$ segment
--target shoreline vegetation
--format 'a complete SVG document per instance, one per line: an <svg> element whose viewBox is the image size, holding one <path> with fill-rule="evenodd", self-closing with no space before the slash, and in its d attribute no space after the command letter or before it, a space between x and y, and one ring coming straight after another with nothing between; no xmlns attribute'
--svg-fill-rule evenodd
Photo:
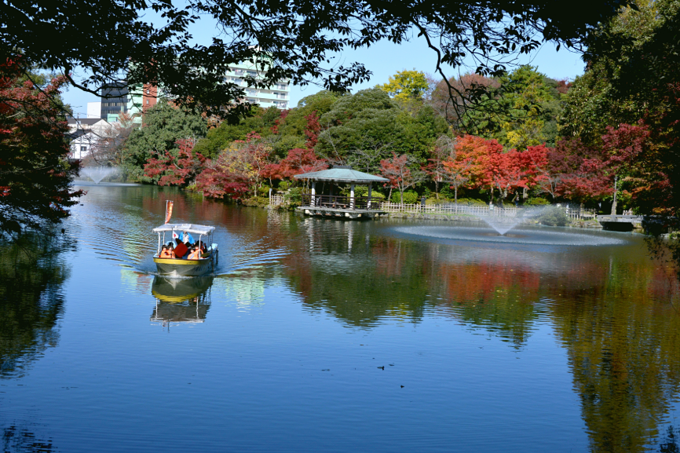
<svg viewBox="0 0 680 453"><path fill-rule="evenodd" d="M224 122L183 105L162 101L143 112L142 127L132 129L125 141L107 149L104 160L122 168L129 181L181 187L215 199L231 199L245 205L268 205L271 192L282 193L294 205L311 189L294 176L342 165L387 179L388 183L374 186L373 197L402 206L416 204L424 198L429 203L451 202L498 206L568 205L600 214L658 216L673 220L680 204L674 185L680 178L678 148L680 83L668 83L677 75L661 62L646 74L611 69L653 50L659 62L667 57L665 47L648 49L648 42L668 43L667 31L675 28L679 8L677 0L670 0L621 9L618 14L592 34L586 57L590 63L584 75L573 80L553 80L527 64L495 73L469 73L448 79L439 79L414 69L398 71L387 83L353 93L322 90L301 100L296 107L285 109L252 107L240 117ZM317 193L348 196L349 187L326 184L316 188ZM621 41L620 52L612 52L606 43L613 39ZM355 196L365 196L366 187L358 187ZM664 75L662 86L655 85L658 75ZM631 93L629 88L638 86L643 90ZM632 78L645 83L623 83ZM95 149L91 161L98 157Z"/></svg>
<svg viewBox="0 0 680 453"><path fill-rule="evenodd" d="M677 20L678 0L641 5L639 10L624 8L598 30L587 44L590 64L585 74L572 81L549 78L530 65L512 66L489 74L466 73L449 79L431 76L415 69L398 71L386 83L353 93L347 90L322 90L301 100L294 108L247 106L229 119L203 111L197 106L157 96L157 103L141 112L141 122L123 113L113 133L87 148L87 156L59 173L66 182L77 167L117 167L125 181L176 186L215 199L230 199L246 205L266 205L269 192L286 193L292 204L310 189L294 176L342 165L386 178L389 182L374 187L373 196L401 206L417 204L421 199L498 206L569 205L603 214L618 215L626 213L675 219L680 202L674 186L680 178L678 148L680 83L654 84L657 76L667 74L668 66L660 63L642 79L641 92L625 91L624 81L641 74L624 72L611 73L611 68L651 51L648 42L665 43ZM56 220L68 215L68 208L80 194L57 185L44 202L52 203L48 212ZM19 58L7 68L14 70L8 95L18 93L24 62ZM317 193L347 195L348 187L323 185ZM626 43L620 55L603 44L614 38ZM4 202L22 191L1 187ZM11 219L2 224L5 231L18 230L18 222ZM666 55L655 46L659 62ZM38 92L34 84L23 89ZM360 186L355 195L365 196Z"/></svg>

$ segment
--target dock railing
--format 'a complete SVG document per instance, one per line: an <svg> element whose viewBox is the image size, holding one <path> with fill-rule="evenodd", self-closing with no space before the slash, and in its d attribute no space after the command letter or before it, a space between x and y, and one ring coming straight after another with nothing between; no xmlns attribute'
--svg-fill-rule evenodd
<svg viewBox="0 0 680 453"><path fill-rule="evenodd" d="M390 212L412 214L466 215L490 217L515 217L530 207L504 207L494 206L492 210L488 205L472 205L451 203L431 204L424 205L419 203L413 204L406 204L387 202L381 202L380 207L381 211ZM566 215L571 219L595 219L597 212L592 209L584 209L579 206L560 204L562 205L554 205L564 210ZM542 206L536 206L537 209Z"/></svg>
<svg viewBox="0 0 680 453"><path fill-rule="evenodd" d="M374 198L369 199L369 197L354 197L354 198L338 195L320 195L302 194L302 206L316 207L334 209L356 209L360 210L373 209L379 209L379 201Z"/></svg>
<svg viewBox="0 0 680 453"><path fill-rule="evenodd" d="M274 207L283 205L285 203L285 199L283 194L272 194L270 197L270 206Z"/></svg>
<svg viewBox="0 0 680 453"><path fill-rule="evenodd" d="M353 202L351 197L340 195L312 195L308 193L302 195L302 206L308 206L333 209L378 210L390 213L449 215L463 215L493 217L514 217L533 206L516 207L512 206L503 206L473 205L458 203L448 203L426 204L419 203L411 204L394 203L373 197L354 197ZM564 210L567 217L573 220L582 220L595 219L597 215L596 209L583 208L578 204L557 204L552 206L556 206ZM285 199L283 194L273 194L270 198L270 205L275 206L284 204ZM535 206L536 209L543 206Z"/></svg>

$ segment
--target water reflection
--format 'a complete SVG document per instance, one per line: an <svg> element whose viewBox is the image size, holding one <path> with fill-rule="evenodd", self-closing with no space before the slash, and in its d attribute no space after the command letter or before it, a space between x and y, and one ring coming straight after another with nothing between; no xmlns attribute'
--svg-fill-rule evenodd
<svg viewBox="0 0 680 453"><path fill-rule="evenodd" d="M46 349L57 346L59 339L57 322L63 314L64 306L64 298L61 288L69 276L69 268L64 262L63 253L75 245L55 230L40 234L25 235L14 242L0 247L0 377L9 378L22 376L26 371L30 363L39 358Z"/></svg>
<svg viewBox="0 0 680 453"><path fill-rule="evenodd" d="M82 243L95 251L96 266L122 268L96 283L114 294L120 283L141 300L135 320L145 321L154 296L151 320L164 326L206 322L208 310L216 330L203 326L162 352L195 360L195 370L211 369L201 377L204 393L191 394L195 402L181 407L187 417L205 415L208 425L215 414L244 413L251 407L269 408L231 421L240 425L229 432L247 450L248 434L264 425L281 426L282 438L307 421L319 429L307 415L323 406L333 408L320 432L334 440L357 426L344 421L354 418L358 408L372 413L363 420L367 431L392 440L391 413L416 411L415 425L427 418L427 428L445 440L475 429L478 420L499 429L516 418L518 424L535 422L533 391L525 382L537 382L547 396L567 394L570 402L555 402L555 411L576 409L560 430L576 437L586 429L592 451L643 451L653 445L663 451L677 451L677 430L666 431L680 387L680 286L667 261L652 261L642 240L632 235L600 234L625 244L596 247L515 247L510 245L446 243L437 238L409 238L394 229L412 224L383 221L361 223L297 217L289 213L226 206L172 190L161 192L155 187L92 187L75 217L82 230ZM29 277L14 276L9 253L2 253L0 279L3 376L18 376L27 358L56 343L57 321L64 311L60 287L68 273L56 258L51 266L29 264ZM171 281L143 272L150 228L161 222L165 199L173 199L181 221L214 224L220 230L220 276ZM128 391L147 382L170 394L179 388L158 380L145 350L135 349L150 334L162 350L167 339L144 327L124 332L130 346L118 352L105 334L100 337L119 366L106 369L123 384L116 397L129 402ZM393 370L380 370L379 379L395 376L432 389L408 396L408 405L401 405L392 393L379 394L388 386L361 372L364 336L372 343L367 367L374 371L373 357L401 359ZM82 348L88 358L104 346L88 344L93 332L70 322L74 348L64 360L75 360ZM96 317L115 302L71 295L70 303ZM538 431L526 444L511 435L500 434L510 451L527 451L546 441ZM476 383L483 378L497 388L505 383L512 391L493 393L497 401L484 400L491 387ZM333 372L320 377L305 370L311 364L323 371L330 356L334 359ZM416 434L404 440L403 449L418 450L423 439ZM193 341L230 346L187 352ZM144 373L126 374L119 365L131 361L141 366ZM214 442L223 427L203 430L202 435ZM230 386L237 388L232 398L218 399L214 396ZM123 408L115 414L122 431L129 430ZM416 385L393 381L396 391L410 392ZM160 415L148 404L141 409L145 420ZM494 348L462 347L480 339ZM427 329L391 329L402 324L425 325ZM17 311L8 300L27 300ZM423 417L434 406L442 417ZM544 374L562 381L535 381ZM361 384L347 392L348 381ZM337 336L336 325L348 328ZM97 398L104 393L93 391L88 397ZM465 407L466 394L475 402ZM26 393L26 407L33 394Z"/></svg>
<svg viewBox="0 0 680 453"><path fill-rule="evenodd" d="M9 452L36 453L48 453L59 450L55 447L51 438L44 439L35 433L25 428L16 425L12 425L3 429L2 438L2 452Z"/></svg>
<svg viewBox="0 0 680 453"><path fill-rule="evenodd" d="M159 323L164 326L177 325L181 323L204 323L210 306L210 289L213 283L213 277L199 277L180 279L173 279L156 276L153 281L152 292L156 300L156 304L150 320L155 323Z"/></svg>
<svg viewBox="0 0 680 453"><path fill-rule="evenodd" d="M365 234L343 222L304 220L306 253L293 254L288 258L289 282L302 296L307 307L327 312L353 326L372 328L387 320L396 318L418 323L431 311L450 316L475 329L483 329L518 348L525 346L540 320L551 320L559 340L566 349L593 451L643 451L660 435L659 427L667 417L680 388L680 317L674 306L680 295L677 281L666 265L652 265L644 249L614 247L566 252L554 249L544 252L445 245L437 242L407 241L387 235Z"/></svg>
<svg viewBox="0 0 680 453"><path fill-rule="evenodd" d="M655 283L650 269L629 265L616 267L602 285L585 289L577 284L561 287L561 296L552 306L551 312L558 338L567 350L575 388L581 399L582 413L589 433L592 451L643 451L650 438L658 436L658 426L668 413L680 387L680 318L671 303L658 301L649 296L648 285Z"/></svg>

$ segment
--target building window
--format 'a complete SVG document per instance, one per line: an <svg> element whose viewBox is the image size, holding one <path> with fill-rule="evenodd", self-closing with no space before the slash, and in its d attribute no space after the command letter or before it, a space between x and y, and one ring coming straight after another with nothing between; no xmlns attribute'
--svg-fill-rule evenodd
<svg viewBox="0 0 680 453"><path fill-rule="evenodd" d="M87 150L87 146L83 145L80 146L80 151L82 152L86 152Z"/></svg>

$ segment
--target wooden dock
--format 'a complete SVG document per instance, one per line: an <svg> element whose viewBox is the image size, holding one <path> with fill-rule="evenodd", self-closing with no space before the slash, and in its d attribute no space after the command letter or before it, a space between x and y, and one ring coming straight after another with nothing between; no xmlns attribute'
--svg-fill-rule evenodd
<svg viewBox="0 0 680 453"><path fill-rule="evenodd" d="M329 217L342 218L351 220L362 219L372 219L381 215L388 215L385 211L370 209L354 209L342 207L312 206L301 206L296 209L303 211L306 215L322 217Z"/></svg>
<svg viewBox="0 0 680 453"><path fill-rule="evenodd" d="M603 229L613 231L631 231L635 229L642 229L642 216L628 215L598 215L597 218L598 222L602 225Z"/></svg>

